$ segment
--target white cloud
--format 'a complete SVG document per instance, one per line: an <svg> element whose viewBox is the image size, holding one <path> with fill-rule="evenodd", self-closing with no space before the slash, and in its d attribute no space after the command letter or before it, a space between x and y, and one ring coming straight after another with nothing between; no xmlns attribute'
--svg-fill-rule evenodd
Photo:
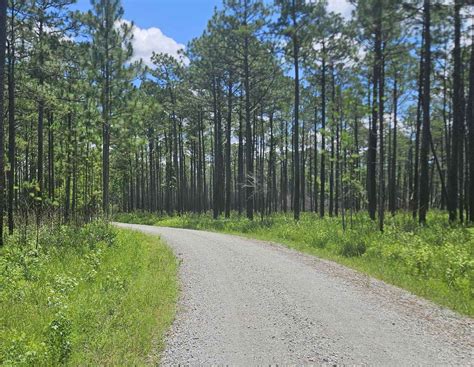
<svg viewBox="0 0 474 367"><path fill-rule="evenodd" d="M179 60L178 51L184 49L185 45L179 43L172 38L167 36L157 27L143 28L134 25L133 32L133 39L132 43L133 47L133 55L132 60L134 61L142 59L145 64L149 66L152 66L151 57L153 52L160 53L167 53ZM132 22L125 21L130 24Z"/></svg>
<svg viewBox="0 0 474 367"><path fill-rule="evenodd" d="M336 13L340 13L344 18L349 18L351 17L351 13L354 8L355 7L351 4L350 4L348 0L328 0L328 10Z"/></svg>

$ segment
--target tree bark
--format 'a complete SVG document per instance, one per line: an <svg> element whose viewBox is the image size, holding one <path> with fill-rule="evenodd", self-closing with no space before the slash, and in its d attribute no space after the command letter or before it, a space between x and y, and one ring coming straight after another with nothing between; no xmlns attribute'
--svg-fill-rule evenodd
<svg viewBox="0 0 474 367"><path fill-rule="evenodd" d="M423 129L422 142L420 156L420 194L419 217L420 224L425 224L429 203L429 189L430 185L429 180L429 166L428 162L429 158L431 133L430 124L430 88L431 66L431 37L430 30L431 24L430 15L430 0L424 0L424 32L423 83L423 96L422 100L423 112Z"/></svg>
<svg viewBox="0 0 474 367"><path fill-rule="evenodd" d="M379 82L381 75L381 47L382 49L381 20L378 15L375 33L375 41L374 45L375 57L373 68L373 75L372 82L373 86L372 115L371 125L369 129L367 161L367 185L368 209L369 215L372 220L375 220L376 216L377 203L376 186L376 175L377 153L377 125L379 120L378 103L377 98L378 96ZM381 13L380 5L377 1L377 10L378 14Z"/></svg>
<svg viewBox="0 0 474 367"><path fill-rule="evenodd" d="M389 183L389 210L394 216L397 208L396 202L397 198L397 180L396 176L397 168L397 136L398 120L397 122L398 114L398 74L396 71L394 78L393 101L393 132L392 136L391 169Z"/></svg>
<svg viewBox="0 0 474 367"><path fill-rule="evenodd" d="M462 0L455 0L454 11L454 41L453 58L454 62L453 77L453 116L452 135L451 150L448 180L448 204L449 220L452 222L457 219L459 174L460 169L459 162L461 153L460 148L462 137L462 128L463 120L461 94L461 67L462 62L461 57L461 19L460 12L462 4Z"/></svg>
<svg viewBox="0 0 474 367"><path fill-rule="evenodd" d="M15 74L16 54L15 45L16 41L15 32L15 2L12 1L10 23L10 38L9 57L8 90L9 102L8 106L9 126L8 161L9 159L10 168L8 172L8 224L9 234L12 235L14 230L14 197L15 193L14 190L16 166L16 148L15 103Z"/></svg>
<svg viewBox="0 0 474 367"><path fill-rule="evenodd" d="M6 55L7 15L7 1L1 1L0 4L0 246L3 246L3 223L5 200L5 173L4 150L4 127L5 123L4 104L5 65Z"/></svg>
<svg viewBox="0 0 474 367"><path fill-rule="evenodd" d="M474 35L473 37L471 47L470 63L469 84L469 93L466 116L469 129L469 170L470 174L469 181L469 221L474 223Z"/></svg>
<svg viewBox="0 0 474 367"><path fill-rule="evenodd" d="M300 102L299 57L299 41L297 33L296 7L295 0L292 0L292 5L293 35L293 57L295 77L294 86L294 137L293 135L294 143L294 186L294 194L293 201L294 219L299 221L300 217L300 163L299 140L299 106Z"/></svg>
<svg viewBox="0 0 474 367"><path fill-rule="evenodd" d="M225 217L230 219L231 204L232 200L231 193L231 185L232 181L231 172L231 137L232 107L233 109L232 102L232 76L229 77L228 91L228 95L227 108L228 108L227 115L226 138L226 145L225 160L226 158L225 166L225 183L226 187L225 202Z"/></svg>
<svg viewBox="0 0 474 367"><path fill-rule="evenodd" d="M320 203L319 214L322 219L325 214L325 184L326 180L325 173L326 147L325 148L326 122L326 50L324 41L323 40L322 49L323 54L322 65L322 70L321 93L321 107L322 105L321 114L321 152L320 156L321 161L320 168Z"/></svg>

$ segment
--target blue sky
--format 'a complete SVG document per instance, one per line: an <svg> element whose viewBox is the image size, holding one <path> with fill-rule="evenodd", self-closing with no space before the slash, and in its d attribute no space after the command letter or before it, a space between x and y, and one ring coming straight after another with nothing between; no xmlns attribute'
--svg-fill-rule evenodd
<svg viewBox="0 0 474 367"><path fill-rule="evenodd" d="M185 44L193 38L201 34L213 12L214 7L220 6L222 0L121 0L125 11L125 19L132 20L139 28L144 29L154 27L158 28L167 36L172 38L177 42L181 44ZM90 0L78 0L76 7L82 10L90 9Z"/></svg>
<svg viewBox="0 0 474 367"><path fill-rule="evenodd" d="M153 52L161 52L176 56L179 49L183 48L192 39L201 35L213 13L215 7L221 7L222 0L121 0L125 11L124 19L135 23L133 44L134 52L134 59L143 59L145 63L150 64L150 58ZM348 4L348 0L328 0L329 10L336 11L348 16L352 7ZM90 0L78 0L73 8L85 11L90 9Z"/></svg>

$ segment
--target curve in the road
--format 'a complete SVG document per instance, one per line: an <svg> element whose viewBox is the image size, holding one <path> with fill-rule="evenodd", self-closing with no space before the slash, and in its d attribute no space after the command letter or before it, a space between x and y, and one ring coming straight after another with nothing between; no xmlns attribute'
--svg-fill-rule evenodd
<svg viewBox="0 0 474 367"><path fill-rule="evenodd" d="M126 224L116 225L158 235L166 241L181 261L180 274L182 295L179 302L177 317L168 335L162 358L162 365L285 365L289 364L368 365L472 365L474 358L473 320L437 306L400 289L371 278L332 262L319 259L276 245L229 235L199 231Z"/></svg>

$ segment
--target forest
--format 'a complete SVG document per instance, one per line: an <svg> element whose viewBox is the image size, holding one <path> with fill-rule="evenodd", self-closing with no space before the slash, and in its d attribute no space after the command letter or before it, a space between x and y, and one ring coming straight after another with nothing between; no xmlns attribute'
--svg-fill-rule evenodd
<svg viewBox="0 0 474 367"><path fill-rule="evenodd" d="M2 83L1 137L0 182L4 182L0 210L6 211L8 234L15 230L15 217L54 218L61 222L86 222L100 215L138 210L170 214L212 212L215 218L235 211L252 219L257 215L292 211L296 221L305 210L318 213L320 217L345 215L364 210L383 229L386 212L408 211L423 225L429 208L447 210L451 223L474 221L474 124L473 117L474 83L472 31L472 7L459 0L450 5L436 1L353 1L354 13L350 21L328 10L324 1L277 1L272 5L259 1L226 1L213 15L202 35L189 43L179 59L155 52L150 62L131 62L133 24L122 19L123 11L119 1L92 1L92 9L85 13L69 10L72 0L43 0L34 2L15 0L3 5L2 30Z"/></svg>
<svg viewBox="0 0 474 367"><path fill-rule="evenodd" d="M201 35L193 39L176 56L155 52L150 60L135 59L133 45L134 22L125 19L121 0L92 0L88 11L75 10L75 0L1 0L0 5L0 279L12 286L0 286L0 313L6 314L33 292L40 278L56 290L46 268L68 268L47 262L65 250L70 262L87 261L76 273L96 271L121 292L129 292L119 280L129 263L104 275L89 256L111 264L135 250L126 246L126 239L141 242L140 251L151 251L150 239L113 229L106 223L113 220L242 233L256 233L256 237L284 242L299 250L335 260L419 294L465 314L474 314L474 253L472 224L474 220L474 6L468 0L350 0L353 10L350 18L329 10L327 0L224 0L214 11ZM0 363L23 360L34 365L43 351L52 364L70 360L72 340L63 340L72 321L84 316L78 311L72 316L62 308L51 308L51 320L66 328L61 337L54 334L48 347L15 334L20 328L13 319L0 319L6 338L15 341L0 348ZM166 262L170 304L176 298L175 261L169 253ZM79 277L68 274L58 289L74 289ZM154 255L133 254L141 261L144 280L146 264ZM86 361L97 364L102 350ZM161 327L164 331L172 318L169 313ZM75 247L73 238L86 247ZM30 291L20 292L25 283ZM77 362L84 356L72 355Z"/></svg>

